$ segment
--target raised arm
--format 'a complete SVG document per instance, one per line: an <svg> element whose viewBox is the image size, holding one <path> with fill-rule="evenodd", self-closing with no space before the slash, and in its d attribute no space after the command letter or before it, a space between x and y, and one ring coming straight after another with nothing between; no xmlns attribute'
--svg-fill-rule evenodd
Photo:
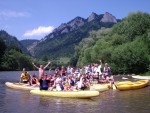
<svg viewBox="0 0 150 113"><path fill-rule="evenodd" d="M39 69L39 67L38 67L33 63L35 62L32 63L35 68Z"/></svg>
<svg viewBox="0 0 150 113"><path fill-rule="evenodd" d="M43 68L46 69L48 67L51 62L47 62L49 63Z"/></svg>
<svg viewBox="0 0 150 113"><path fill-rule="evenodd" d="M101 66L102 66L102 62L103 61L99 60Z"/></svg>

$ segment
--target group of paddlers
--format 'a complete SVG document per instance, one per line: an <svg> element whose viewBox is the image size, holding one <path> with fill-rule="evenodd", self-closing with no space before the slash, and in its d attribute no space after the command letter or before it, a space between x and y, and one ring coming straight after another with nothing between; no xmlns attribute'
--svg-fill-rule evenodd
<svg viewBox="0 0 150 113"><path fill-rule="evenodd" d="M31 76L25 69L25 67L20 77L20 82L27 83L31 84L29 85L39 86L40 88L40 90L51 90L55 89L58 91L63 91L61 90L67 91L80 90L88 89L89 88L91 84L97 84L110 83L110 87L112 87L112 85L114 82L113 76L111 76L111 72L110 68L106 62L102 72L102 63L100 59L100 64L95 63L91 65L92 64L89 64L83 68L77 68L70 66L69 65L66 69L63 65L61 68L61 70L58 66L54 71L54 73L53 74L51 70L49 70L49 74L46 74L45 71L46 67L47 68L50 63L49 61L45 67L42 65L39 66L41 67L36 66L35 63L32 63L34 67L38 69L39 71L39 76L37 76L35 72L33 76Z"/></svg>

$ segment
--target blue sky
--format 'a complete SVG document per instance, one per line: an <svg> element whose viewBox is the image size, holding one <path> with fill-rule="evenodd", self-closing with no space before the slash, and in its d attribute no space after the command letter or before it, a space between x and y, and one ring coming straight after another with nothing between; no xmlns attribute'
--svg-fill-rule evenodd
<svg viewBox="0 0 150 113"><path fill-rule="evenodd" d="M103 14L106 12L108 12L115 16L117 19L121 19L127 16L128 16L129 13L133 13L138 11L145 12L150 14L150 1L146 0L0 0L0 30L4 30L8 32L11 35L16 36L18 40L27 39L41 39L48 34L52 32L53 29L57 27L62 23L66 23L71 20L75 18L76 16L80 16L84 18L86 18L93 12L97 13L98 14Z"/></svg>

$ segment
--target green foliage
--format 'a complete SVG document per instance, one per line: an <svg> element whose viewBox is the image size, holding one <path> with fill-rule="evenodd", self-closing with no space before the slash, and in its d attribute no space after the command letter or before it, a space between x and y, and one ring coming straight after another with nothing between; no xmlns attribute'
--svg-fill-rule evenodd
<svg viewBox="0 0 150 113"><path fill-rule="evenodd" d="M5 70L13 70L11 71L18 70L22 70L22 68L25 68L29 70L30 69L31 70L32 69L32 65L31 62L27 56L19 52L14 49L9 49L11 50L7 50L4 55L2 65L2 69Z"/></svg>
<svg viewBox="0 0 150 113"><path fill-rule="evenodd" d="M69 64L69 65L73 66L76 66L77 60L78 62L78 57L76 56L72 56L74 57L71 57Z"/></svg>
<svg viewBox="0 0 150 113"><path fill-rule="evenodd" d="M101 59L105 59L106 61L107 56L110 56L109 51L111 50L107 49L110 45L109 41L108 43L109 35L111 34L111 30L110 28L104 29L106 28L103 28L97 32L95 32L93 31L88 38L85 39L80 42L79 46L76 47L76 54L79 55L78 64L77 62L78 66L80 64L85 64L90 63L97 62Z"/></svg>
<svg viewBox="0 0 150 113"><path fill-rule="evenodd" d="M7 47L7 51L14 50L18 52L22 53L22 50L16 46L14 45L9 46Z"/></svg>
<svg viewBox="0 0 150 113"><path fill-rule="evenodd" d="M84 54L83 60L83 64L87 64L89 62L90 64L91 60L91 53L90 55L91 50L92 49L88 48L84 51L83 56Z"/></svg>
<svg viewBox="0 0 150 113"><path fill-rule="evenodd" d="M42 58L43 61L47 62L49 60L47 55L44 55Z"/></svg>
<svg viewBox="0 0 150 113"><path fill-rule="evenodd" d="M0 71L2 69L1 64L2 66L2 59L6 49L6 46L3 40L0 38Z"/></svg>
<svg viewBox="0 0 150 113"><path fill-rule="evenodd" d="M15 46L22 50L22 52L29 55L29 54L26 48L18 41L16 37L9 35L6 31L2 30L0 32L0 38L3 39L4 43L5 41L6 46L9 46L7 47L11 46Z"/></svg>
<svg viewBox="0 0 150 113"><path fill-rule="evenodd" d="M29 39L25 39L27 40L21 40L20 42L23 46L27 48L27 47L31 46L34 42L39 42L39 40Z"/></svg>
<svg viewBox="0 0 150 113"><path fill-rule="evenodd" d="M3 40L0 38L0 60L5 52L6 48L6 46Z"/></svg>
<svg viewBox="0 0 150 113"><path fill-rule="evenodd" d="M28 53L26 48L22 46L20 42L17 39L17 38L10 35L6 32L7 31L2 30L0 32L0 49L1 47L0 52L0 71L9 70L13 70L11 71L18 70L22 70L22 68L25 68L29 70L32 70L33 68L31 61L32 58L22 53Z"/></svg>
<svg viewBox="0 0 150 113"><path fill-rule="evenodd" d="M136 41L126 43L117 47L118 48L115 48L112 54L112 55L111 59L114 67L112 71L115 73L142 73L148 71L148 67L150 62L149 61L149 54L148 45L147 45L142 41L144 40L138 39L134 40Z"/></svg>
<svg viewBox="0 0 150 113"><path fill-rule="evenodd" d="M89 37L81 41L77 47L76 45L76 53L78 60L77 65L85 65L89 63L95 63L99 61L101 59L103 63L107 62L111 67L111 70L113 74L123 74L132 73L139 74L144 73L148 71L150 71L150 42L150 15L145 13L138 12L134 14L131 14L127 17L123 19L120 23L115 25L113 28L109 29L104 29L104 28L96 32L95 31L91 32Z"/></svg>
<svg viewBox="0 0 150 113"><path fill-rule="evenodd" d="M137 13L131 14L127 17L120 23L116 25L113 29L113 32L118 34L121 35L125 35L125 36L127 39L132 41L133 40L137 37L135 36L143 35L150 27L150 15L145 13L139 12Z"/></svg>

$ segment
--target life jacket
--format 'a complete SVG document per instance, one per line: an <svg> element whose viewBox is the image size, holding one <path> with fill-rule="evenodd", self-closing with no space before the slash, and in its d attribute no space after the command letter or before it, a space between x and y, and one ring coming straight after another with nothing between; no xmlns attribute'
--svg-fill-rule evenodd
<svg viewBox="0 0 150 113"><path fill-rule="evenodd" d="M32 80L32 84L36 84L36 78L33 78Z"/></svg>
<svg viewBox="0 0 150 113"><path fill-rule="evenodd" d="M74 84L75 84L73 80L71 78L70 83L71 84L69 85L74 86Z"/></svg>
<svg viewBox="0 0 150 113"><path fill-rule="evenodd" d="M106 76L109 76L110 74L110 68L109 67L105 67L104 70Z"/></svg>
<svg viewBox="0 0 150 113"><path fill-rule="evenodd" d="M62 69L62 74L65 74L66 72L66 71L63 67Z"/></svg>
<svg viewBox="0 0 150 113"><path fill-rule="evenodd" d="M40 80L40 87L43 89L50 87L49 86L50 81L48 80Z"/></svg>
<svg viewBox="0 0 150 113"><path fill-rule="evenodd" d="M30 76L28 72L23 73L21 75L22 81L28 81L30 78Z"/></svg>

